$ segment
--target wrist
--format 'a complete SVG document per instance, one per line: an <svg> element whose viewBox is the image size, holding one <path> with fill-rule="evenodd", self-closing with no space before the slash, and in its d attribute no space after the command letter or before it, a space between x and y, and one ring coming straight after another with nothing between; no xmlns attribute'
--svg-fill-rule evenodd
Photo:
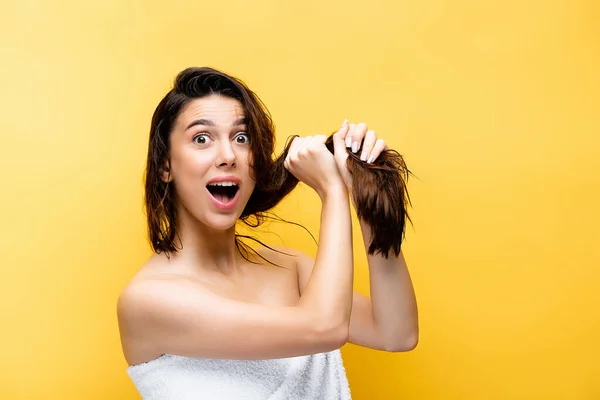
<svg viewBox="0 0 600 400"><path fill-rule="evenodd" d="M343 182L338 182L340 183L331 184L324 188L318 191L317 192L322 202L328 201L332 198L335 202L341 198L348 198L348 190Z"/></svg>

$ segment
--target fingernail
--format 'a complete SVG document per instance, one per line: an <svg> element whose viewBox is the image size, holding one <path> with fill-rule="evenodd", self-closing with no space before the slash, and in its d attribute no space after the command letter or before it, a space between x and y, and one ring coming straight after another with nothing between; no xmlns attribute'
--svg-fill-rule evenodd
<svg viewBox="0 0 600 400"><path fill-rule="evenodd" d="M347 148L351 147L351 145L352 137L350 136L349 135L346 139L346 140L345 144Z"/></svg>
<svg viewBox="0 0 600 400"><path fill-rule="evenodd" d="M367 159L367 155L365 151L364 153L362 153L360 158L361 160L362 161L366 161Z"/></svg>
<svg viewBox="0 0 600 400"><path fill-rule="evenodd" d="M342 127L346 127L348 123L348 121L349 120L345 119L342 125Z"/></svg>
<svg viewBox="0 0 600 400"><path fill-rule="evenodd" d="M368 159L367 163L370 164L374 161L374 157L372 156Z"/></svg>
<svg viewBox="0 0 600 400"><path fill-rule="evenodd" d="M358 151L358 143L359 142L355 141L353 142L352 143L352 152L355 153Z"/></svg>

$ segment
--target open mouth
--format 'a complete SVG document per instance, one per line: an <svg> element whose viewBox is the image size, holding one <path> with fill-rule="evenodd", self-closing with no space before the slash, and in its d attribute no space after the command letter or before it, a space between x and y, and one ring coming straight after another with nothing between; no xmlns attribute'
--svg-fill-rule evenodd
<svg viewBox="0 0 600 400"><path fill-rule="evenodd" d="M233 200L239 189L239 187L236 183L230 182L221 182L217 183L214 183L207 185L207 189L214 198L221 203L226 204Z"/></svg>

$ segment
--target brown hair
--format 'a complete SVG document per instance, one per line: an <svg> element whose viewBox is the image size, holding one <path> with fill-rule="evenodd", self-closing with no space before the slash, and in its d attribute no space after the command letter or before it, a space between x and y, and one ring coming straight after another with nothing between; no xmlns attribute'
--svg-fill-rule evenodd
<svg viewBox="0 0 600 400"><path fill-rule="evenodd" d="M162 177L169 167L170 135L177 117L185 106L195 99L215 94L237 99L245 110L251 149L251 170L257 184L240 217L241 221L252 227L257 227L268 217L267 213L295 188L299 181L282 166L292 141L287 142L284 152L277 158L273 158L275 139L274 125L267 109L259 98L240 80L224 73L208 67L185 69L176 76L173 87L159 103L152 117L145 175L145 205L150 243L154 251L169 253L177 251L175 244L177 232L177 214L173 182L165 182ZM405 220L409 217L406 211L408 198L405 181L409 173L401 156L393 150L384 150L373 164L366 164L350 151L347 163L349 171L353 177L353 194L357 207L357 215L369 225L373 232L373 239L369 247L369 253L381 252L386 257L391 249L398 255L404 234ZM259 241L251 237L236 235L236 243L242 254L251 249L240 241L240 237ZM325 145L333 152L332 136Z"/></svg>
<svg viewBox="0 0 600 400"><path fill-rule="evenodd" d="M368 254L381 253L386 259L392 250L397 257L400 252L402 242L405 237L405 230L406 220L410 221L408 210L410 199L407 188L407 181L411 173L400 153L392 149L384 150L371 165L359 159L360 149L356 154L347 149L348 157L346 163L349 172L352 177L351 195L355 203L357 216L369 226L372 232L372 236L368 250ZM289 139L284 151L277 160L276 164L274 182L282 182L282 187L286 188L297 185L298 180L282 166L292 143ZM333 133L327 138L326 145L330 152L334 154L333 139Z"/></svg>

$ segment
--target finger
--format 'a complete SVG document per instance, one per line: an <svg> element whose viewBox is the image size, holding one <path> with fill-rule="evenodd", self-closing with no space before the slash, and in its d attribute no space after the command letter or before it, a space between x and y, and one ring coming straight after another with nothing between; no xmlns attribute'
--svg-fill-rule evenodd
<svg viewBox="0 0 600 400"><path fill-rule="evenodd" d="M284 160L283 165L285 169L289 171L289 154Z"/></svg>
<svg viewBox="0 0 600 400"><path fill-rule="evenodd" d="M351 141L351 151L356 154L364 138L368 129L367 130L367 125L363 123L358 123L355 127L350 134L352 138ZM346 144L349 142L348 137L346 140Z"/></svg>
<svg viewBox="0 0 600 400"><path fill-rule="evenodd" d="M365 136L364 142L363 142L361 154L360 159L363 161L367 161L376 142L377 138L374 131L372 130L368 130Z"/></svg>
<svg viewBox="0 0 600 400"><path fill-rule="evenodd" d="M302 142L299 146L297 152L297 153L299 156L306 153L308 147L312 139L312 136L307 136L303 138Z"/></svg>
<svg viewBox="0 0 600 400"><path fill-rule="evenodd" d="M290 166L290 162L297 157L297 151L302 142L302 138L296 136L292 141L289 146L288 153L284 161L284 167L289 170Z"/></svg>
<svg viewBox="0 0 600 400"><path fill-rule="evenodd" d="M303 138L297 136L293 139L288 152L288 156L292 156L292 157L296 155L299 147L302 144Z"/></svg>
<svg viewBox="0 0 600 400"><path fill-rule="evenodd" d="M383 139L377 139L377 140L374 145L369 158L368 157L367 163L371 164L372 163L378 158L382 151L386 149L388 147Z"/></svg>
<svg viewBox="0 0 600 400"><path fill-rule="evenodd" d="M334 134L333 138L334 152L334 156L337 158L347 156L346 147L344 141L347 136L349 132L350 127L346 119L339 130Z"/></svg>
<svg viewBox="0 0 600 400"><path fill-rule="evenodd" d="M290 166L289 162L290 160L291 152L288 151L288 153L285 158L283 164L284 168L288 170L289 170ZM291 147L290 148L291 150Z"/></svg>
<svg viewBox="0 0 600 400"><path fill-rule="evenodd" d="M345 138L345 145L347 148L351 148L352 140L352 133L354 130L356 126L356 124L349 124L349 127L348 132Z"/></svg>
<svg viewBox="0 0 600 400"><path fill-rule="evenodd" d="M311 141L311 146L318 145L325 145L326 142L328 137L322 134L318 134L314 136Z"/></svg>
<svg viewBox="0 0 600 400"><path fill-rule="evenodd" d="M333 138L334 142L337 140L341 140L343 144L349 131L349 127L348 120L346 119L338 130L338 131L334 133Z"/></svg>

